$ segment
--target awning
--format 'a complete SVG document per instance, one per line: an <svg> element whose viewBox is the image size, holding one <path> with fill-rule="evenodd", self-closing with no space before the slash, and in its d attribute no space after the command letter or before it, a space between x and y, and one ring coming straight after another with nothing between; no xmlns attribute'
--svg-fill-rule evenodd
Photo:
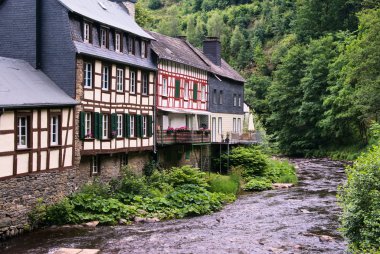
<svg viewBox="0 0 380 254"><path fill-rule="evenodd" d="M157 107L157 109L163 111L173 113L180 114L184 114L201 115L211 115L211 112L201 110L185 109L166 108L161 107Z"/></svg>

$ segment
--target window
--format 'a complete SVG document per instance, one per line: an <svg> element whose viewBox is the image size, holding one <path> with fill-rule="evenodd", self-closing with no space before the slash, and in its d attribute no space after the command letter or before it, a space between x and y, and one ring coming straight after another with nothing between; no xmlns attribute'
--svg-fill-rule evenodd
<svg viewBox="0 0 380 254"><path fill-rule="evenodd" d="M168 81L166 77L163 77L162 80L162 95L164 96L168 96Z"/></svg>
<svg viewBox="0 0 380 254"><path fill-rule="evenodd" d="M135 41L133 37L129 36L128 39L128 52L129 54L133 54L134 56L135 52Z"/></svg>
<svg viewBox="0 0 380 254"><path fill-rule="evenodd" d="M222 134L222 119L220 116L218 119L218 134Z"/></svg>
<svg viewBox="0 0 380 254"><path fill-rule="evenodd" d="M100 169L99 164L99 157L97 156L91 156L91 175L94 175L99 174L100 170L98 169Z"/></svg>
<svg viewBox="0 0 380 254"><path fill-rule="evenodd" d="M118 52L122 52L122 45L121 34L119 33L115 33L115 51Z"/></svg>
<svg viewBox="0 0 380 254"><path fill-rule="evenodd" d="M124 90L124 69L120 68L117 68L116 73L117 89L118 92L123 92Z"/></svg>
<svg viewBox="0 0 380 254"><path fill-rule="evenodd" d="M131 115L130 118L130 137L133 137L131 138L135 137L135 121L136 117L135 115Z"/></svg>
<svg viewBox="0 0 380 254"><path fill-rule="evenodd" d="M148 81L149 77L147 73L142 73L142 94L144 95L148 95L149 91L149 83Z"/></svg>
<svg viewBox="0 0 380 254"><path fill-rule="evenodd" d="M201 99L202 101L206 101L206 87L207 86L203 85L201 91Z"/></svg>
<svg viewBox="0 0 380 254"><path fill-rule="evenodd" d="M181 81L180 79L176 79L175 82L175 98L178 98L176 99L180 98Z"/></svg>
<svg viewBox="0 0 380 254"><path fill-rule="evenodd" d="M91 35L91 28L89 23L85 22L83 24L83 36L84 42L89 43L91 42L91 38L90 33Z"/></svg>
<svg viewBox="0 0 380 254"><path fill-rule="evenodd" d="M241 95L239 95L238 100L238 107L241 107Z"/></svg>
<svg viewBox="0 0 380 254"><path fill-rule="evenodd" d="M52 116L50 120L50 145L55 146L59 145L60 144L59 139L59 130L60 120L59 116L55 115L57 116Z"/></svg>
<svg viewBox="0 0 380 254"><path fill-rule="evenodd" d="M134 93L132 94L136 93L136 72L131 70L130 73L130 93Z"/></svg>
<svg viewBox="0 0 380 254"><path fill-rule="evenodd" d="M147 137L147 136L148 128L147 130L148 124L148 120L147 116L142 116L142 135L143 137Z"/></svg>
<svg viewBox="0 0 380 254"><path fill-rule="evenodd" d="M19 149L23 149L28 148L29 136L29 117L27 116L21 116L17 118L17 148Z"/></svg>
<svg viewBox="0 0 380 254"><path fill-rule="evenodd" d="M189 83L186 81L184 85L184 99L186 99L186 101L189 97Z"/></svg>
<svg viewBox="0 0 380 254"><path fill-rule="evenodd" d="M147 52L146 48L147 49L146 45L147 45L145 41L141 41L141 58L146 58L147 56Z"/></svg>
<svg viewBox="0 0 380 254"><path fill-rule="evenodd" d="M110 70L109 66L105 65L104 64L102 71L102 89L105 90L109 90L109 88Z"/></svg>
<svg viewBox="0 0 380 254"><path fill-rule="evenodd" d="M236 132L240 134L241 132L241 118L238 118L237 121L237 128Z"/></svg>
<svg viewBox="0 0 380 254"><path fill-rule="evenodd" d="M123 116L122 114L118 114L117 117L117 137L119 138L123 137Z"/></svg>
<svg viewBox="0 0 380 254"><path fill-rule="evenodd" d="M87 88L92 88L93 80L93 64L89 62L84 62L84 87Z"/></svg>
<svg viewBox="0 0 380 254"><path fill-rule="evenodd" d="M109 115L105 114L103 114L102 117L102 127L103 131L102 136L103 139L108 139L109 137Z"/></svg>
<svg viewBox="0 0 380 254"><path fill-rule="evenodd" d="M108 48L108 30L105 28L100 28L100 46L106 48Z"/></svg>
<svg viewBox="0 0 380 254"><path fill-rule="evenodd" d="M236 118L233 118L233 133L234 133L238 132L235 130L237 129L236 122Z"/></svg>
<svg viewBox="0 0 380 254"><path fill-rule="evenodd" d="M85 122L84 120L85 125L84 130L85 128L85 138L93 138L92 127L92 114L88 112L86 113L85 114Z"/></svg>
<svg viewBox="0 0 380 254"><path fill-rule="evenodd" d="M223 103L223 91L220 91L219 96L219 104L222 105Z"/></svg>
<svg viewBox="0 0 380 254"><path fill-rule="evenodd" d="M198 84L196 83L194 83L193 88L193 99L195 102L198 98Z"/></svg>
<svg viewBox="0 0 380 254"><path fill-rule="evenodd" d="M237 96L235 93L233 96L233 105L234 107L237 106Z"/></svg>
<svg viewBox="0 0 380 254"><path fill-rule="evenodd" d="M217 104L217 91L218 90L214 89L213 94L213 104Z"/></svg>

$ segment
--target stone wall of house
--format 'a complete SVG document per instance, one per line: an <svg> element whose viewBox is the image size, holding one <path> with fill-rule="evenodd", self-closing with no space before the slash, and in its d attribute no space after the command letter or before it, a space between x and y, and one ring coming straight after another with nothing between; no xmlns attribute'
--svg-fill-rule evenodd
<svg viewBox="0 0 380 254"><path fill-rule="evenodd" d="M58 201L78 188L75 171L71 170L59 171L41 172L25 176L19 176L0 181L1 188L0 191L0 240L19 234L30 229L30 223L28 220L28 215L30 212L40 200L45 203L50 204Z"/></svg>
<svg viewBox="0 0 380 254"><path fill-rule="evenodd" d="M199 168L204 171L208 171L210 166L210 149L209 145L201 145L197 146L193 145L172 145L165 147L158 147L158 160L161 167L165 169L187 165L191 165L191 166Z"/></svg>

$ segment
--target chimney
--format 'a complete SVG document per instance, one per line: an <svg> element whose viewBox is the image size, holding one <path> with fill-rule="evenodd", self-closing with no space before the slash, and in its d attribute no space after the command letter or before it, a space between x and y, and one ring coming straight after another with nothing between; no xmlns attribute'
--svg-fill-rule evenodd
<svg viewBox="0 0 380 254"><path fill-rule="evenodd" d="M207 58L212 61L215 65L220 66L221 66L221 45L220 41L218 37L206 37L206 38L203 43L203 51Z"/></svg>
<svg viewBox="0 0 380 254"><path fill-rule="evenodd" d="M138 0L132 0L126 1L124 0L123 3L123 5L127 8L129 15L133 18L131 19L135 20L135 5L137 1Z"/></svg>

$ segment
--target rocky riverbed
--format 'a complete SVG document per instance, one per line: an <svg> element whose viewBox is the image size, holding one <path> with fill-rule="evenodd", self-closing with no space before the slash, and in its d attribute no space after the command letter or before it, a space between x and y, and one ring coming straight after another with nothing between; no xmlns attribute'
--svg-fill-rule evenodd
<svg viewBox="0 0 380 254"><path fill-rule="evenodd" d="M337 230L339 226L338 219L340 210L336 203L336 187L346 179L342 163L323 160L296 159L292 160L298 167L299 185L290 189L281 189L244 195L240 196L236 202L227 206L221 211L207 216L163 222L134 224L130 226L98 227L94 229L82 228L60 228L41 230L7 241L0 246L0 253L53 253L59 248L100 249L102 253L235 253L243 254L248 253L345 253L346 244Z"/></svg>

